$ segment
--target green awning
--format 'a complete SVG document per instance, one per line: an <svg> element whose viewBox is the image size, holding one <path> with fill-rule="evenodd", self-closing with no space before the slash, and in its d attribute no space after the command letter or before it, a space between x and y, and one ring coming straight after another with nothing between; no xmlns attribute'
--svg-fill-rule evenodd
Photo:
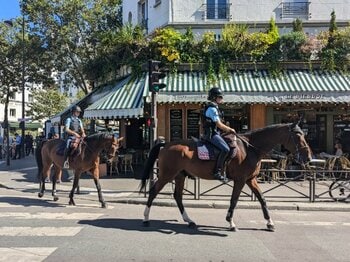
<svg viewBox="0 0 350 262"><path fill-rule="evenodd" d="M336 72L332 73L318 70L311 71L307 70L286 70L281 78L274 78L269 75L268 71L264 70L256 71L252 70L239 71L229 72L228 79L220 79L217 85L225 92L225 102L232 103L278 103L301 102L339 102L350 103L350 76ZM157 98L158 103L180 103L203 102L207 101L207 91L211 88L206 83L206 76L204 72L178 72L175 74L168 74L163 82L167 84L167 88L161 89Z"/></svg>
<svg viewBox="0 0 350 262"><path fill-rule="evenodd" d="M25 129L34 129L43 128L43 124L39 123L31 122L25 122ZM20 129L19 124L19 122L9 122L10 126L10 128Z"/></svg>
<svg viewBox="0 0 350 262"><path fill-rule="evenodd" d="M138 117L143 116L143 104L144 96L147 96L148 92L144 93L145 90L148 90L147 79L147 74L143 74L140 78L134 79L129 77L119 82L113 90L107 95L97 101L87 108L84 112L84 118L114 119L121 118L127 118Z"/></svg>

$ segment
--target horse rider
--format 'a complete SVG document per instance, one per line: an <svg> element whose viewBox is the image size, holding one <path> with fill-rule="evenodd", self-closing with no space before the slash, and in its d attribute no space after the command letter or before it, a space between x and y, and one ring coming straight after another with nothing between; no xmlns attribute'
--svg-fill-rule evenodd
<svg viewBox="0 0 350 262"><path fill-rule="evenodd" d="M66 147L64 153L64 165L63 167L68 169L69 167L69 160L68 158L70 154L71 148L70 143L71 145L72 139L73 140L77 138L82 138L86 137L82 121L79 117L81 112L82 112L81 108L78 106L73 106L71 110L72 114L71 116L67 118L65 123L66 141Z"/></svg>
<svg viewBox="0 0 350 262"><path fill-rule="evenodd" d="M217 147L220 151L216 164L214 172L214 178L223 182L227 182L226 177L222 175L223 168L230 149L228 145L220 135L220 130L227 133L231 133L235 134L236 132L234 129L226 125L222 121L222 114L219 109L218 105L223 103L223 93L218 87L214 87L209 90L208 94L208 98L209 102L205 106L203 119L204 119L203 127L204 129L204 135L205 139L209 141Z"/></svg>

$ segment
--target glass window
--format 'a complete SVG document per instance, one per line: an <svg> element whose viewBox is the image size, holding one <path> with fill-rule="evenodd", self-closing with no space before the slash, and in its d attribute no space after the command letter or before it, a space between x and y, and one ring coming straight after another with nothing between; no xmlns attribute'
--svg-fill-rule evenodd
<svg viewBox="0 0 350 262"><path fill-rule="evenodd" d="M10 109L10 111L9 112L11 117L16 117L16 109Z"/></svg>
<svg viewBox="0 0 350 262"><path fill-rule="evenodd" d="M207 19L215 19L215 0L207 0Z"/></svg>

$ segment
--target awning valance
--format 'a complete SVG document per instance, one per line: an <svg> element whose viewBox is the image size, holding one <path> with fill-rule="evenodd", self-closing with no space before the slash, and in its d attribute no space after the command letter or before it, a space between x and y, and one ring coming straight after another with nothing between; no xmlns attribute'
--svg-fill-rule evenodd
<svg viewBox="0 0 350 262"><path fill-rule="evenodd" d="M328 72L316 70L312 71L306 70L288 70L284 72L283 76L276 78L270 76L268 71L262 70L257 71L251 70L230 72L227 79L220 79L217 85L225 92L225 102L230 103L278 103L323 102L328 103L341 102L350 103L350 76L336 72ZM163 82L167 84L167 88L161 89L157 98L158 103L198 103L207 101L207 93L210 88L206 83L206 76L204 72L179 72L175 74L168 74Z"/></svg>
<svg viewBox="0 0 350 262"><path fill-rule="evenodd" d="M143 115L143 99L145 94L146 96L148 92L144 93L145 90L148 90L147 79L146 73L142 77L135 79L129 77L125 79L118 83L116 88L115 88L107 95L97 101L87 108L84 112L84 118L88 118L92 119L96 118L103 119L111 119L124 118L139 117Z"/></svg>

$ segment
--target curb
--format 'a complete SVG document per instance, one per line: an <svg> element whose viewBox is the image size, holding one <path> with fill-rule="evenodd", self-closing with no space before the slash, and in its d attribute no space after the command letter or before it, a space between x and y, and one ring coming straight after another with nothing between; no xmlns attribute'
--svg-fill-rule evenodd
<svg viewBox="0 0 350 262"><path fill-rule="evenodd" d="M340 204L343 206L333 206L325 205L321 203L320 204L310 203L311 204L303 203L293 203L285 204L270 203L268 206L269 210L284 210L307 211L316 211L339 212L350 212L350 205L346 204ZM227 204L223 203L212 202L196 200L198 202L188 201L184 200L183 202L185 207L190 208L204 208L229 209L229 201ZM114 203L123 204L146 205L148 199L119 199L117 200L109 200L106 202ZM155 199L151 206L177 207L177 206L174 200L169 201L167 200ZM238 203L236 209L261 209L260 203L250 203L244 202L242 203ZM336 202L333 204L338 205Z"/></svg>

